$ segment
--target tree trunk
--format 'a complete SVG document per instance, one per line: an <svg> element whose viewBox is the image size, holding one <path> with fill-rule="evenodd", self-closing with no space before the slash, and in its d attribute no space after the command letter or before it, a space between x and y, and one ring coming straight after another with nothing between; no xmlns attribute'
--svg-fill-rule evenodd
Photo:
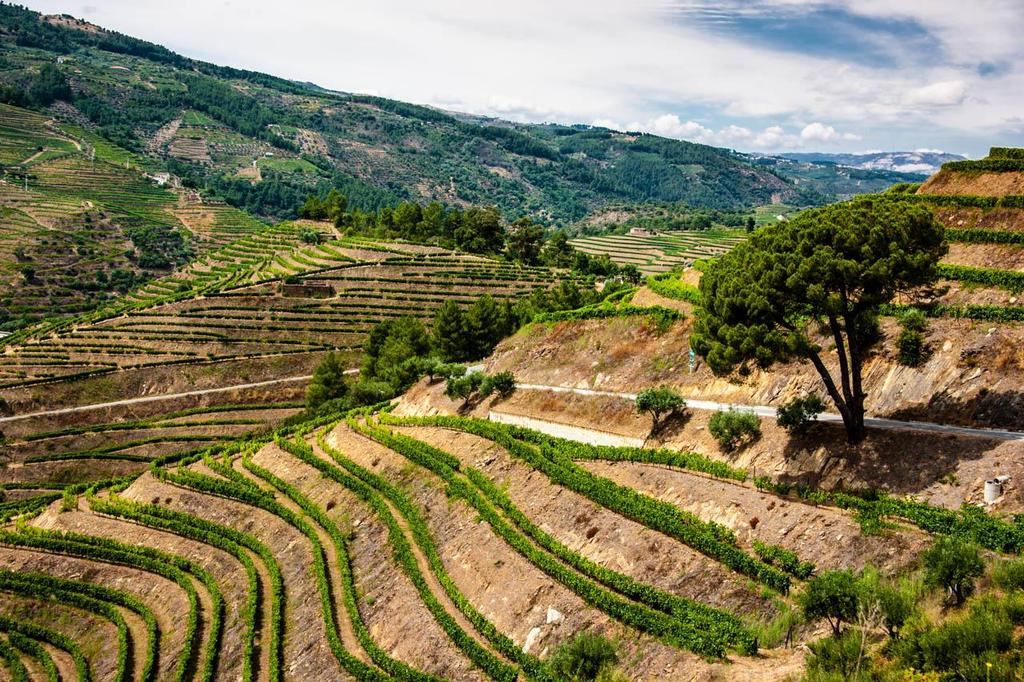
<svg viewBox="0 0 1024 682"><path fill-rule="evenodd" d="M847 435L847 439L850 444L856 444L862 441L865 435L864 422L863 395L851 394L849 402L840 391L831 375L821 359L816 353L811 353L810 359L821 377L828 393L840 414L842 418ZM843 366L847 366L844 361Z"/></svg>

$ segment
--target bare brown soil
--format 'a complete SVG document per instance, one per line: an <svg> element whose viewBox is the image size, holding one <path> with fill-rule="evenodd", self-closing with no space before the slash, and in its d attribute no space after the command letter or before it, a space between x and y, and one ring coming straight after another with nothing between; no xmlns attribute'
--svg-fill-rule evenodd
<svg viewBox="0 0 1024 682"><path fill-rule="evenodd" d="M186 557L200 565L213 575L224 596L227 607L223 636L218 658L218 680L237 679L241 669L242 633L244 629L238 617L237 607L245 601L246 576L243 568L234 557L207 545L165 532L83 511L86 505L80 502L79 511L61 512L52 507L34 521L33 525L49 529L74 531L140 545L145 545ZM202 641L207 641L211 605L209 595L200 583L195 583L200 595L202 613L200 630ZM156 480L144 475L129 489L144 495L144 502L153 502L157 496L147 486ZM184 622L178 627L184 631Z"/></svg>
<svg viewBox="0 0 1024 682"><path fill-rule="evenodd" d="M376 644L396 658L418 668L449 679L473 679L472 665L454 645L423 604L412 583L395 562L390 550L387 529L366 504L342 486L321 476L319 472L280 449L268 447L254 455L254 461L296 487L330 516L343 531L352 534L353 571L361 614ZM338 603L339 613L344 613L343 605ZM360 650L358 646L351 646L349 650ZM415 631L416 637L407 636Z"/></svg>
<svg viewBox="0 0 1024 682"><path fill-rule="evenodd" d="M956 195L1000 196L1024 194L1024 173L1016 172L967 172L942 170L923 184L918 193L923 194Z"/></svg>
<svg viewBox="0 0 1024 682"><path fill-rule="evenodd" d="M989 209L952 207L937 207L934 211L936 216L947 228L1019 231L1024 230L1024 209L1012 208L993 208Z"/></svg>
<svg viewBox="0 0 1024 682"><path fill-rule="evenodd" d="M1020 271L1024 270L1024 246L1020 245L998 244L974 244L952 243L949 248L949 253L942 261L953 264L980 267L995 268L1006 270Z"/></svg>
<svg viewBox="0 0 1024 682"><path fill-rule="evenodd" d="M690 318L678 323L660 334L652 321L641 318L616 318L605 320L530 325L500 344L486 364L487 371L513 370L519 382L626 392L636 392L650 386L665 384L678 387L686 397L740 404L778 405L809 390L825 395L819 378L810 363L785 363L766 371L754 369L745 377L716 378L699 357L691 374L688 359ZM997 325L966 320L933 319L925 337L932 354L920 368L899 366L894 345L899 328L894 320L882 320L883 338L864 365L864 383L868 396L866 405L869 415L943 421L968 426L1024 429L1024 412L1017 408L1024 395L1019 388L1024 384L1024 328L1016 324ZM823 361L835 372L836 355L826 352Z"/></svg>
<svg viewBox="0 0 1024 682"><path fill-rule="evenodd" d="M64 606L52 601L41 601L4 593L0 605L0 615L20 621L30 623L60 632L80 645L95 680L109 680L114 678L117 664L117 629L113 623L80 609Z"/></svg>
<svg viewBox="0 0 1024 682"><path fill-rule="evenodd" d="M772 613L775 608L741 577L675 540L599 506L576 493L560 487L510 455L504 449L476 436L442 429L417 427L399 429L404 433L449 452L466 464L478 468L509 494L514 503L535 522L571 549L600 564L630 575L647 584L737 613L751 615ZM702 518L715 519L701 514Z"/></svg>
<svg viewBox="0 0 1024 682"><path fill-rule="evenodd" d="M1016 482L1024 475L1024 443L910 431L869 430L867 439L857 447L846 445L841 425L815 424L805 437L792 437L769 419L761 419L761 437L733 453L724 453L706 428L712 412L692 409L679 418L671 419L648 444L695 452L747 469L751 476L760 475L825 487L850 489L879 488L895 492L918 494L935 504L957 509L964 501L980 503L984 480L998 474L1011 475ZM650 434L650 417L637 415L632 401L623 398L554 393L519 389L505 401L487 401L468 413L485 418L492 411L535 418L643 440ZM405 396L396 412L400 414L448 414L457 412L460 405L443 396L443 384L429 386L421 382ZM1024 509L1024 487L1011 481L997 509L1008 513Z"/></svg>
<svg viewBox="0 0 1024 682"><path fill-rule="evenodd" d="M328 646L320 606L319 593L310 567L312 559L309 543L301 533L270 513L225 498L214 498L189 490L166 485L145 474L123 493L125 497L141 502L149 502L157 498L170 507L247 533L264 542L272 552L281 570L288 606L285 616L285 636L284 655L286 675L307 680L336 680L345 678ZM237 606L243 604L247 581L243 574L234 587L241 592L231 600Z"/></svg>
<svg viewBox="0 0 1024 682"><path fill-rule="evenodd" d="M673 649L624 627L586 605L574 594L547 576L503 543L485 523L479 522L465 503L447 498L436 479L398 455L342 427L335 430L330 437L336 447L354 460L402 488L423 512L447 570L462 592L488 619L520 645L530 644L528 652L545 656L560 642L581 631L597 632L619 640L622 666L631 679L710 679L711 667L692 654ZM742 664L759 668L759 676L748 679L771 679L770 666L761 667L759 663L774 660L767 658L744 660ZM548 623L548 608L554 608L563 618ZM574 515L592 512L589 507L582 510L577 507ZM675 569L666 567L671 579Z"/></svg>

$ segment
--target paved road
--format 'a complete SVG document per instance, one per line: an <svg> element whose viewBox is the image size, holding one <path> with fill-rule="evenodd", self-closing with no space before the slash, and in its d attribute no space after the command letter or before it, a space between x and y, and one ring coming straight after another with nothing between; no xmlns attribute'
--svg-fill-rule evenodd
<svg viewBox="0 0 1024 682"><path fill-rule="evenodd" d="M312 375L285 378L220 387L168 394L152 395L116 401L22 414L0 418L0 423L38 417L51 416L106 408L175 399L179 398L212 394L237 390L242 390L286 383L291 383L310 380ZM345 371L346 375L358 373L358 368Z"/></svg>
<svg viewBox="0 0 1024 682"><path fill-rule="evenodd" d="M87 405L23 414L0 418L1 423L37 417L51 416L99 409L247 389L310 380L312 375L306 375L170 394L146 396L104 403ZM1003 440L1024 440L1024 432L956 426L932 423L868 417L864 422L868 427L901 430L916 430ZM518 384L517 389L597 396L607 396L635 400L636 393L604 391L600 390L536 384ZM762 417L773 418L777 416L776 408L756 405L741 405L692 399L687 399L687 408L716 411L733 408L752 412ZM842 422L838 414L820 413L818 419L824 422ZM349 375L358 373L359 369L351 369L344 372Z"/></svg>
<svg viewBox="0 0 1024 682"><path fill-rule="evenodd" d="M867 417L865 421L866 426L874 428L904 430L916 430L988 438L1002 440L1024 440L1024 432L979 428L974 428L923 422ZM733 408L752 412L761 417L775 418L778 414L775 407L755 405L740 405L692 399L687 398L686 406L693 409L718 411ZM542 385L538 384L517 384L518 389L585 395L617 397L632 400L636 399L636 393L613 392L589 389ZM840 414L820 413L817 420L824 422L842 422Z"/></svg>

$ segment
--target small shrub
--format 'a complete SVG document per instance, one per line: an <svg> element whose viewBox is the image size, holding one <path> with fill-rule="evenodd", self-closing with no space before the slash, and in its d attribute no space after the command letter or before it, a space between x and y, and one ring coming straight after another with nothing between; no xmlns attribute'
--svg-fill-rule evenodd
<svg viewBox="0 0 1024 682"><path fill-rule="evenodd" d="M1024 560L1021 559L1001 560L995 567L993 573L993 581L997 585L1005 590L1011 590L1024 588Z"/></svg>
<svg viewBox="0 0 1024 682"><path fill-rule="evenodd" d="M800 579L806 579L815 571L815 565L811 562L801 561L796 553L777 545L767 544L754 539L753 546L756 553L765 563L775 566ZM752 527L756 527L756 523L752 523Z"/></svg>
<svg viewBox="0 0 1024 682"><path fill-rule="evenodd" d="M898 361L901 365L909 367L917 367L923 364L927 358L928 354L927 348L924 337L922 333L914 330L904 329L898 336L897 341Z"/></svg>
<svg viewBox="0 0 1024 682"><path fill-rule="evenodd" d="M978 603L964 619L948 621L937 627L927 627L906 637L895 650L904 664L926 671L940 671L952 673L950 679L967 680L985 680L986 662L991 662L995 671L996 654L1008 651L1013 643L1013 625L1006 613L994 600L985 600ZM1011 677L993 677L990 679L1014 679Z"/></svg>
<svg viewBox="0 0 1024 682"><path fill-rule="evenodd" d="M825 410L825 405L817 394L812 393L802 397L795 398L779 407L777 411L777 424L793 435L802 435L806 433L812 421L816 420L818 414Z"/></svg>
<svg viewBox="0 0 1024 682"><path fill-rule="evenodd" d="M558 678L571 682L595 682L602 673L616 664L618 660L616 643L602 636L584 632L560 645L551 656L549 665Z"/></svg>
<svg viewBox="0 0 1024 682"><path fill-rule="evenodd" d="M730 408L729 410L716 412L709 420L709 430L724 452L733 452L741 446L750 443L761 435L759 418L753 412L740 411Z"/></svg>
<svg viewBox="0 0 1024 682"><path fill-rule="evenodd" d="M811 679L830 679L826 677L814 677L813 673L837 673L844 680L857 679L852 676L857 669L865 667L862 660L861 639L855 632L847 632L839 636L830 637L808 644L813 655L807 662L808 671L812 673Z"/></svg>
<svg viewBox="0 0 1024 682"><path fill-rule="evenodd" d="M924 334L927 328L927 318L921 310L910 308L900 317L900 322L903 328L897 339L898 362L902 365L910 367L918 367L926 361L930 354Z"/></svg>
<svg viewBox="0 0 1024 682"><path fill-rule="evenodd" d="M946 536L938 539L931 548L923 554L926 584L932 587L943 587L948 593L949 599L954 606L960 605L974 590L974 579L982 575L984 571L984 565L977 547L957 538Z"/></svg>
<svg viewBox="0 0 1024 682"><path fill-rule="evenodd" d="M457 377L449 377L446 383L445 395L453 399L461 399L466 402L474 393L480 389L486 376L481 372L474 372Z"/></svg>
<svg viewBox="0 0 1024 682"><path fill-rule="evenodd" d="M516 382L513 374L508 371L504 371L485 378L480 387L480 395L483 397L496 393L498 397L504 399L511 395L516 390Z"/></svg>

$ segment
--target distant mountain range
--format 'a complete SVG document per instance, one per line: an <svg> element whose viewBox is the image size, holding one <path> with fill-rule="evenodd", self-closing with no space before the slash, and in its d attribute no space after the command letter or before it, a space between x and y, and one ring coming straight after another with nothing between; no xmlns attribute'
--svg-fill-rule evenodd
<svg viewBox="0 0 1024 682"><path fill-rule="evenodd" d="M785 158L806 163L828 163L862 170L885 171L930 175L938 171L944 162L964 160L965 156L934 150L916 150L917 151L870 152L855 154L813 153L787 153L779 155Z"/></svg>

